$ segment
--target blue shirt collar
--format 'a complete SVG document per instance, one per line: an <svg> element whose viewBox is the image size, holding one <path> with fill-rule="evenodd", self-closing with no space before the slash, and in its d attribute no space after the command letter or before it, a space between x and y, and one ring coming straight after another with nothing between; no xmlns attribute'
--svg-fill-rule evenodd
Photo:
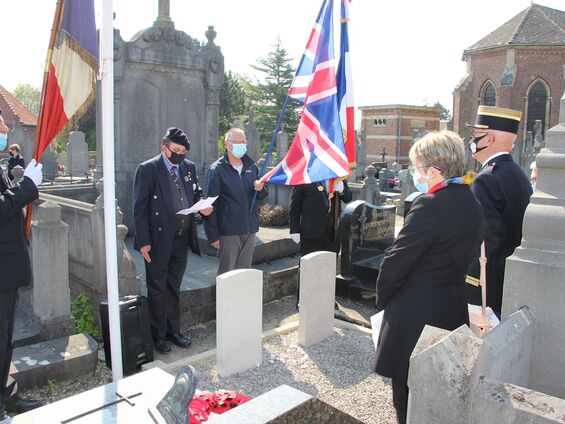
<svg viewBox="0 0 565 424"><path fill-rule="evenodd" d="M167 168L168 172L170 173L173 166L175 166L176 165L172 165L165 157L164 153L161 153L161 156L164 163ZM179 166L176 166L175 172L178 177L179 174Z"/></svg>

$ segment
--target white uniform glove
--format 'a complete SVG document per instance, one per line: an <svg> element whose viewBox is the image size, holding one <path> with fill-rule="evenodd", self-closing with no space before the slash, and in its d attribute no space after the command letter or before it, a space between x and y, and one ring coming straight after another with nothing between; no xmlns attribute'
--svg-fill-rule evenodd
<svg viewBox="0 0 565 424"><path fill-rule="evenodd" d="M343 181L338 181L334 186L334 191L339 192L337 193L342 193L344 190L344 186Z"/></svg>
<svg viewBox="0 0 565 424"><path fill-rule="evenodd" d="M292 233L294 234L290 234L292 240L297 244L301 243L300 242L300 234L298 233Z"/></svg>
<svg viewBox="0 0 565 424"><path fill-rule="evenodd" d="M28 177L29 178L33 181L36 186L40 186L38 185L41 184L43 175L42 174L42 164L37 164L35 159L32 159L28 165L26 167L24 171L24 177Z"/></svg>

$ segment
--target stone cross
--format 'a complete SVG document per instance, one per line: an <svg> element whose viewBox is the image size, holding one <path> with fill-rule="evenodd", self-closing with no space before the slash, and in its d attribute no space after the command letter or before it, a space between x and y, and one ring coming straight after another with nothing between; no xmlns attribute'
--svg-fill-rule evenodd
<svg viewBox="0 0 565 424"><path fill-rule="evenodd" d="M388 153L386 152L386 148L383 147L383 149L381 153L382 157L382 162L385 162L386 161L386 157Z"/></svg>
<svg viewBox="0 0 565 424"><path fill-rule="evenodd" d="M161 21L170 21L170 0L158 0L158 20Z"/></svg>

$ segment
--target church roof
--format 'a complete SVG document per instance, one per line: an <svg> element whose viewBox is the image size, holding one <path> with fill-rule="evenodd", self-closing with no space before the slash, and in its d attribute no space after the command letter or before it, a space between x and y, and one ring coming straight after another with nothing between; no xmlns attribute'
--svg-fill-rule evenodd
<svg viewBox="0 0 565 424"><path fill-rule="evenodd" d="M21 102L2 86L0 84L0 109L2 112L2 116L6 125L11 129L15 120L18 119L22 125L35 126L37 125L37 119L36 115L27 109Z"/></svg>
<svg viewBox="0 0 565 424"><path fill-rule="evenodd" d="M485 37L465 50L464 54L479 50L489 49L503 46L520 45L536 46L559 45L565 46L565 11L558 10L535 4L531 5L507 22Z"/></svg>

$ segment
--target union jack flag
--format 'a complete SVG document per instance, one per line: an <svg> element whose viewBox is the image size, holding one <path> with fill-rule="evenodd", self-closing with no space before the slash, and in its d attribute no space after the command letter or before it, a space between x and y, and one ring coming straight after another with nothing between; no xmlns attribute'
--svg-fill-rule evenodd
<svg viewBox="0 0 565 424"><path fill-rule="evenodd" d="M279 164L261 178L261 181L278 184L297 185L349 176L350 171L348 158L345 152L344 137L340 120L339 103L333 40L333 0L324 0L308 41L289 92L289 96L304 102L300 120L296 134L287 154Z"/></svg>

